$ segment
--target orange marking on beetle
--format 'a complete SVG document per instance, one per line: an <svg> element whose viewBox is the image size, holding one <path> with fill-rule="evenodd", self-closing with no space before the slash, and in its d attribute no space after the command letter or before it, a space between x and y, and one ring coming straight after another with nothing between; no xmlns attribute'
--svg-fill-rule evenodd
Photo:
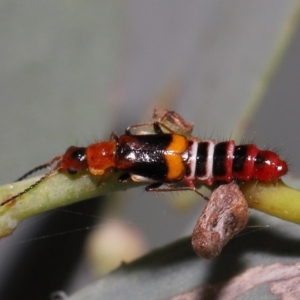
<svg viewBox="0 0 300 300"><path fill-rule="evenodd" d="M180 180L184 175L185 173L185 168L182 157L180 155L168 154L170 155L165 155L165 160L168 167L167 178L167 180L172 181Z"/></svg>
<svg viewBox="0 0 300 300"><path fill-rule="evenodd" d="M181 135L173 134L172 135L172 140L166 149L164 156L165 161L168 168L167 176L167 180L173 181L175 180L179 180L184 176L185 172L185 166L183 160L182 155L186 150L187 152L188 145L188 141L186 137Z"/></svg>
<svg viewBox="0 0 300 300"><path fill-rule="evenodd" d="M186 151L187 151L188 145L188 141L186 137L182 135L172 134L172 140L168 147L166 148L166 152L176 153L177 154L181 154Z"/></svg>
<svg viewBox="0 0 300 300"><path fill-rule="evenodd" d="M101 143L96 143L89 146L86 150L86 157L88 168L91 174L96 175L103 175L108 168L112 168L115 167L115 162L114 155L116 146L116 142L99 142Z"/></svg>

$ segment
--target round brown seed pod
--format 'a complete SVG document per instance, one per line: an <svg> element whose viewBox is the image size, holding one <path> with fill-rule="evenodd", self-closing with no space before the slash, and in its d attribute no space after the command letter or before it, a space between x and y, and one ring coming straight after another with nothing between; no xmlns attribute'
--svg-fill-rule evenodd
<svg viewBox="0 0 300 300"><path fill-rule="evenodd" d="M213 258L220 254L222 249L232 237L245 228L248 221L248 206L246 201L237 184L233 182L228 184L222 185L215 189L211 195L209 200L200 217L199 218L193 231L192 240L192 245L195 252L200 256L208 259Z"/></svg>

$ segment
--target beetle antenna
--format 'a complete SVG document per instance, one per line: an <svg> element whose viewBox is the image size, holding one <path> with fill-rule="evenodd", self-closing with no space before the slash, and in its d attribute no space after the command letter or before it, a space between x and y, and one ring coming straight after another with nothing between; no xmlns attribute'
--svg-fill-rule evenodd
<svg viewBox="0 0 300 300"><path fill-rule="evenodd" d="M36 167L33 169L29 171L22 176L15 181L19 181L23 180L34 173L38 171L46 168L52 165L57 161L61 159L61 156L58 156L54 158L49 162Z"/></svg>
<svg viewBox="0 0 300 300"><path fill-rule="evenodd" d="M52 174L57 171L58 168L54 168L54 169L47 173L43 176L37 181L27 188L21 192L15 195L1 203L0 202L0 206L3 206L17 198L20 197L28 192L34 188L42 182Z"/></svg>

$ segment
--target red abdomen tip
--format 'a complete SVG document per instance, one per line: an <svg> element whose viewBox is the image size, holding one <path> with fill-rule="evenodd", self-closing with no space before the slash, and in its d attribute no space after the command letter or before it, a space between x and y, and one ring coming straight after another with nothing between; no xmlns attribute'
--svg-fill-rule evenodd
<svg viewBox="0 0 300 300"><path fill-rule="evenodd" d="M280 177L285 175L288 171L288 166L286 162L282 160L279 159L279 161L277 167L277 173L278 175L276 176Z"/></svg>
<svg viewBox="0 0 300 300"><path fill-rule="evenodd" d="M254 165L254 170L253 177L256 179L267 182L270 181L278 179L282 176L286 174L288 172L288 168L287 163L283 160L281 160L279 156L275 153L271 151L265 150L259 150L258 154L256 157Z"/></svg>

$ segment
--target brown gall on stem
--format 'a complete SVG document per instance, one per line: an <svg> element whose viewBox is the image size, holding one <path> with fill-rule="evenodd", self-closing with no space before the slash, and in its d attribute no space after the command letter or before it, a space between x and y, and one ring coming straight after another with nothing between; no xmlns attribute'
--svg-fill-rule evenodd
<svg viewBox="0 0 300 300"><path fill-rule="evenodd" d="M222 249L232 237L244 229L248 221L248 206L246 201L237 184L233 182L228 184L222 185L215 189L211 195L210 199L207 204L197 222L192 235L192 246L197 255L207 259L213 258L219 255Z"/></svg>

